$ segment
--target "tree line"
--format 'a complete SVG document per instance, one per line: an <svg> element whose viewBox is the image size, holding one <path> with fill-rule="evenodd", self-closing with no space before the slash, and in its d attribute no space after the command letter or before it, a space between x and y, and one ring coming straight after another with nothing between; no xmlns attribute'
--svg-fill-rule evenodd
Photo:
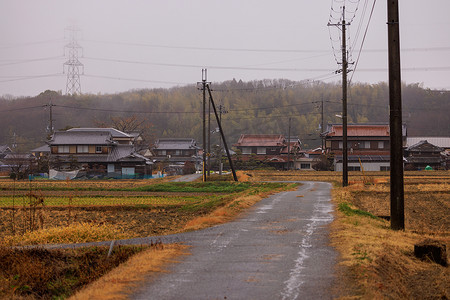
<svg viewBox="0 0 450 300"><path fill-rule="evenodd" d="M52 123L55 130L62 130L74 127L118 127L131 129L127 120L136 125L133 129L142 131L149 145L159 137L185 137L194 138L201 143L202 139L202 90L194 85L164 89L148 89L134 90L117 94L86 94L71 96L64 95L48 90L34 97L0 98L0 145L14 146L17 152L25 152L44 144L49 135L50 111L52 111ZM321 145L319 134L323 131L322 125L342 122L336 115L341 114L341 86L336 83L310 82L296 82L282 79L245 82L234 80L211 84L215 104L223 106L222 123L229 144L235 143L241 134L288 134L289 120L291 118L291 136L298 136L306 149ZM448 136L450 132L450 93L436 91L424 88L419 84L403 85L403 121L408 127L408 136ZM389 108L388 85L384 83L370 84L359 83L350 85L348 99L348 123L387 123L389 119ZM219 134L211 133L212 145L219 144ZM217 126L212 113L210 130L214 132Z"/></svg>

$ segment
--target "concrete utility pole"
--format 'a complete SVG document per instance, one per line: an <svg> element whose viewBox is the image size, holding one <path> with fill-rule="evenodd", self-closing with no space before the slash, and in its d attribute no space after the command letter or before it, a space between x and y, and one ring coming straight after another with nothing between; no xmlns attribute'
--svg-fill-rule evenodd
<svg viewBox="0 0 450 300"><path fill-rule="evenodd" d="M223 168L222 157L222 140L223 139L219 138L219 175L222 175ZM228 113L228 112L223 105L220 104L219 107L219 122L221 125L222 119L222 114L224 114Z"/></svg>
<svg viewBox="0 0 450 300"><path fill-rule="evenodd" d="M291 123L291 117L289 117L288 130L288 145L287 149L288 153L287 160L287 170L290 170L290 139Z"/></svg>
<svg viewBox="0 0 450 300"><path fill-rule="evenodd" d="M345 10L345 6L343 7L342 24L342 110L343 144L343 181L342 186L348 186L348 156L347 133L347 70L348 64L347 60L346 39L346 33Z"/></svg>
<svg viewBox="0 0 450 300"><path fill-rule="evenodd" d="M203 182L206 182L207 178L206 177L206 91L207 69L202 69L202 81L203 101L203 168L202 166L203 174Z"/></svg>
<svg viewBox="0 0 450 300"><path fill-rule="evenodd" d="M402 230L405 228L404 219L404 190L403 167L403 147L402 134L401 81L400 49L399 32L399 17L398 0L387 0L388 30L388 49L389 71L389 92L390 114L390 197L391 219L391 228L395 230Z"/></svg>
<svg viewBox="0 0 450 300"><path fill-rule="evenodd" d="M49 118L48 122L47 131L50 137L52 136L54 132L53 117L52 109L54 105L52 104L52 100L51 97L48 105L45 105L49 107Z"/></svg>
<svg viewBox="0 0 450 300"><path fill-rule="evenodd" d="M215 106L211 91L208 83L206 86L207 87L210 98L211 104L213 108L216 119L218 123L219 129L222 139L226 152L229 162L233 177L237 183L238 179L235 171L233 162L227 145L225 137L220 120Z"/></svg>
<svg viewBox="0 0 450 300"><path fill-rule="evenodd" d="M342 8L342 22L336 24L332 24L328 23L328 26L341 26L342 36L342 43L341 47L342 57L342 111L342 132L343 138L342 148L343 162L343 174L342 183L343 187L348 186L348 156L347 133L347 77L348 67L346 43L346 25L351 25L345 21L345 5Z"/></svg>

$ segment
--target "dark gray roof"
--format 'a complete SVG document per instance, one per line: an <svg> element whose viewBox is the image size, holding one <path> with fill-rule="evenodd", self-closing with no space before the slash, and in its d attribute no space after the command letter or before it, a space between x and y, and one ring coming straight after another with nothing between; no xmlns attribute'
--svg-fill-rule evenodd
<svg viewBox="0 0 450 300"><path fill-rule="evenodd" d="M113 144L111 132L107 131L56 131L53 136L49 143L51 145L106 145Z"/></svg>
<svg viewBox="0 0 450 300"><path fill-rule="evenodd" d="M0 153L8 152L12 152L8 145L0 145Z"/></svg>
<svg viewBox="0 0 450 300"><path fill-rule="evenodd" d="M194 149L198 149L197 145L195 140L191 138L162 138L157 140L155 144L154 149L163 150L183 150Z"/></svg>
<svg viewBox="0 0 450 300"><path fill-rule="evenodd" d="M348 161L351 162L359 162L359 158L362 162L389 162L390 160L390 156L388 155L349 155L348 157ZM335 157L336 161L341 162L343 159L342 155L336 155Z"/></svg>
<svg viewBox="0 0 450 300"><path fill-rule="evenodd" d="M143 156L135 152L135 150L133 146L129 145L118 145L114 147L113 147L112 151L109 155L107 160L111 162L116 161L149 161L150 163L150 160Z"/></svg>
<svg viewBox="0 0 450 300"><path fill-rule="evenodd" d="M51 150L49 146L48 145L45 145L41 146L30 151L31 152L50 152Z"/></svg>
<svg viewBox="0 0 450 300"><path fill-rule="evenodd" d="M76 131L89 132L96 132L105 131L110 133L113 138L132 138L133 136L123 132L114 128L74 128L67 130L72 132Z"/></svg>
<svg viewBox="0 0 450 300"><path fill-rule="evenodd" d="M443 148L436 146L430 143L426 140L422 140L417 143L410 146L406 149L406 151L413 152L443 152L444 150Z"/></svg>
<svg viewBox="0 0 450 300"><path fill-rule="evenodd" d="M409 163L415 163L430 164L443 163L444 161L445 160L441 157L406 157L406 162Z"/></svg>

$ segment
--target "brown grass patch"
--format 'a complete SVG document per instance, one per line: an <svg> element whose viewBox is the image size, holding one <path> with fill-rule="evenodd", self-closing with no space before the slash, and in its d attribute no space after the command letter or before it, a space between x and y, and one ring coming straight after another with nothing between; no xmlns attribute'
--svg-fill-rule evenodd
<svg viewBox="0 0 450 300"><path fill-rule="evenodd" d="M97 279L125 261L131 256L145 249L141 246L117 246L108 258L108 247L90 247L74 249L64 249L48 250L41 248L24 249L0 247L0 299L62 299L67 297L83 286Z"/></svg>
<svg viewBox="0 0 450 300"><path fill-rule="evenodd" d="M164 245L162 249L149 249L134 256L126 262L91 284L68 299L74 300L83 299L128 299L131 290L136 288L147 279L150 279L157 274L162 272L166 272L166 266L171 263L176 263L178 258L183 255L187 255L187 246L175 244Z"/></svg>
<svg viewBox="0 0 450 300"><path fill-rule="evenodd" d="M370 217L370 213L389 213L389 206L386 210L386 193L361 193L365 187L350 186L346 188L336 188L333 192L333 201L337 204L345 202L350 203L352 209L362 209L360 214L345 214L341 211L337 211L337 218L332 224L332 244L340 253L338 272L340 278L337 282L337 296L346 299L353 297L364 299L448 299L450 295L450 269L439 265L418 260L413 255L414 244L419 242L426 238L431 237L446 243L448 248L450 241L448 234L448 229L440 231L436 228L436 220L446 226L446 219L436 219L436 215L442 214L448 216L448 211L433 207L429 210L423 210L418 207L424 200L422 194L417 197L414 192L408 195L411 206L422 211L422 215L411 215L412 210L406 209L405 215L407 221L405 231L391 231L389 222L381 219ZM417 226L421 226L422 230L418 233ZM369 213L364 215L367 209Z"/></svg>

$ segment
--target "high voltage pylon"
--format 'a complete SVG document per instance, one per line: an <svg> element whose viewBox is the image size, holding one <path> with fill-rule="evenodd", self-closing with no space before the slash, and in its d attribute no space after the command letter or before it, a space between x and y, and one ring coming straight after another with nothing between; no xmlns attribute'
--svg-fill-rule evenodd
<svg viewBox="0 0 450 300"><path fill-rule="evenodd" d="M66 94L71 95L77 94L81 94L80 68L83 75L84 71L84 66L79 60L79 52L83 53L82 52L82 48L77 42L77 32L80 32L75 26L71 26L65 29L69 32L69 43L65 47L65 55L68 50L68 60L64 64L64 72L67 70Z"/></svg>

